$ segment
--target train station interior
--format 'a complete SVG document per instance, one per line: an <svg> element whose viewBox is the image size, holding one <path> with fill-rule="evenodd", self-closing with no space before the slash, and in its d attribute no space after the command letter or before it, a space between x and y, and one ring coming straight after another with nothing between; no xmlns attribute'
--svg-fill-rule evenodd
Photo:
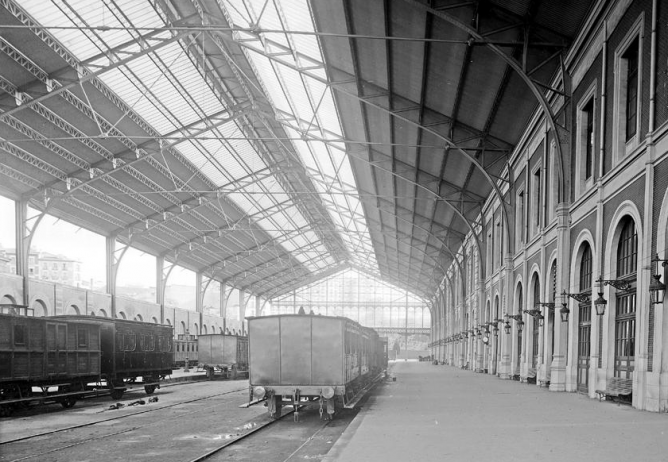
<svg viewBox="0 0 668 462"><path fill-rule="evenodd" d="M518 449L504 443L513 431L502 424L502 414L521 407L530 421L535 406L567 426L567 408L578 412L577 425L592 429L598 421L622 419L600 440L624 433L629 417L610 409L624 409L663 432L660 414L668 411L668 316L664 319L668 245L668 4L653 0L0 0L0 305L26 307L32 316L82 315L172 326L175 340L190 341L211 333L247 337L250 317L296 314L345 317L386 337L397 381L385 388L436 383L430 405L464 423L460 428L447 421L449 435L474 434L503 454ZM374 428L378 438L383 419L374 419L374 409L384 416L410 414L410 406L388 401L381 392L355 429ZM336 446L331 460L369 460L368 448L391 449L380 440L350 435L347 448ZM457 403L458 394L477 409L490 409L497 426L477 426ZM439 428L432 427L421 440L438 455ZM512 408L488 399L508 393L514 401ZM555 451L576 434L565 433L549 450ZM595 461L600 447L581 442Z"/></svg>

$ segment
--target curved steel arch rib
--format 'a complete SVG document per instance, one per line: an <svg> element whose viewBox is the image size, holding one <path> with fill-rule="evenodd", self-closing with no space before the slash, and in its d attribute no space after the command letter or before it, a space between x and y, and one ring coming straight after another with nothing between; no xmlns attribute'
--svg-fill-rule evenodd
<svg viewBox="0 0 668 462"><path fill-rule="evenodd" d="M466 32L477 41L481 43L506 62L519 76L527 85L536 98L539 104L544 111L546 120L556 140L556 153L558 164L558 168L557 172L559 188L559 197L564 201L565 195L563 155L555 118L554 114L550 105L545 95L538 86L524 70L522 66L516 59L504 52L496 45L490 42L473 28L463 23L450 14L421 3L415 0L402 0L415 7L446 21L456 27Z"/></svg>

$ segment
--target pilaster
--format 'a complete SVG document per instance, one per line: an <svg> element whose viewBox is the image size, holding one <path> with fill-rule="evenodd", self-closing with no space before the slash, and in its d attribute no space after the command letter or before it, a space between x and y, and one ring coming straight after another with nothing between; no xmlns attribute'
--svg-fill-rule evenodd
<svg viewBox="0 0 668 462"><path fill-rule="evenodd" d="M570 257L571 253L570 246L570 211L568 203L562 202L557 207L557 270L556 291L554 317L554 346L550 378L550 391L566 391L566 367L568 352L568 324L561 322L559 311L562 302L567 303L567 297L560 295L564 290L568 291L570 280Z"/></svg>

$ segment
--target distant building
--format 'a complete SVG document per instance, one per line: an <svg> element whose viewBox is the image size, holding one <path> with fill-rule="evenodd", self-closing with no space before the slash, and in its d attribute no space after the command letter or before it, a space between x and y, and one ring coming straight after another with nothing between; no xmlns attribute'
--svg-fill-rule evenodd
<svg viewBox="0 0 668 462"><path fill-rule="evenodd" d="M40 279L71 286L82 286L81 269L81 262L62 255L57 255L46 252L32 251L29 255L28 269L30 278ZM16 253L15 249L0 249L0 272L5 272L16 274Z"/></svg>
<svg viewBox="0 0 668 462"><path fill-rule="evenodd" d="M0 273L9 273L11 265L10 262L11 261L9 257L4 249L0 249Z"/></svg>
<svg viewBox="0 0 668 462"><path fill-rule="evenodd" d="M82 282L81 277L81 262L62 255L56 255L45 252L39 252L37 262L39 269L39 273L38 278L40 279L72 286L80 286ZM30 260L33 260L31 255ZM32 275L32 269L30 274Z"/></svg>

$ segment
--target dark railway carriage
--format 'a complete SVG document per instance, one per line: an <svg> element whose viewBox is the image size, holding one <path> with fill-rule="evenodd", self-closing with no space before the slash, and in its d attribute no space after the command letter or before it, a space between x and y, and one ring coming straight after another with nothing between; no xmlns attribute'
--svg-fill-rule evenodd
<svg viewBox="0 0 668 462"><path fill-rule="evenodd" d="M155 389L160 387L159 380L172 373L172 365L174 357L173 346L173 330L172 326L126 320L105 318L95 318L80 316L58 316L50 319L61 319L75 322L82 319L97 323L100 327L101 349L101 364L100 373L102 378L110 389L112 398L120 399L127 388L127 383L134 383L140 378L147 394L153 393Z"/></svg>
<svg viewBox="0 0 668 462"><path fill-rule="evenodd" d="M358 391L375 378L383 369L383 346L376 332L346 318L308 315L275 315L248 319L249 339L249 381L252 399L266 399L269 413L273 417L279 417L284 400L295 407L302 399L320 400L321 412L326 408L329 419L334 413L336 408L349 402Z"/></svg>
<svg viewBox="0 0 668 462"><path fill-rule="evenodd" d="M379 339L380 345L379 349L380 348L382 352L381 361L381 368L385 370L386 368L387 370L389 356L388 343L388 338L386 337L380 337Z"/></svg>
<svg viewBox="0 0 668 462"><path fill-rule="evenodd" d="M86 389L88 383L99 381L102 354L100 346L101 331L100 325L89 318L70 321L53 318L31 317L31 309L15 305L5 305L0 308L0 415L9 415L13 409L30 405L35 399L60 403L65 407L71 407ZM40 389L39 393L35 394L35 389Z"/></svg>

